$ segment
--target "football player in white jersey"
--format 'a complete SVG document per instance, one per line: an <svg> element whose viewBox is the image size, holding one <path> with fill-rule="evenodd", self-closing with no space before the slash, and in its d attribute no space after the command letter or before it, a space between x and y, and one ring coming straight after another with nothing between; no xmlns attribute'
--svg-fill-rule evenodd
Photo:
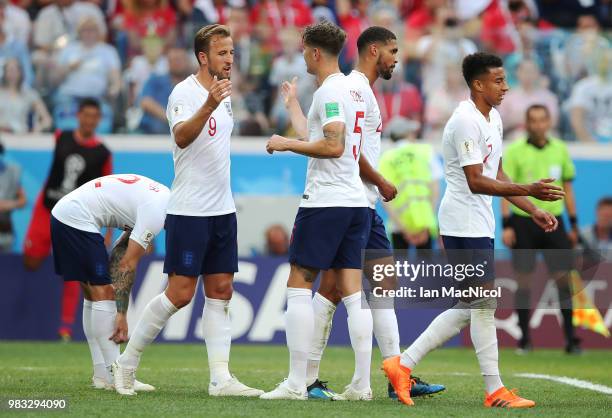
<svg viewBox="0 0 612 418"><path fill-rule="evenodd" d="M363 149L359 160L360 172L368 199L371 226L365 250L375 250L367 257L366 268L366 277L372 277L371 269L373 264L394 264L391 247L383 222L375 208L380 195L386 201L392 200L397 192L396 187L385 179L376 169L379 159L382 128L382 117L372 88L378 77L389 81L397 61L398 47L395 34L384 27L373 26L362 32L357 41L359 59L356 67L347 77L351 85L359 86L363 92L367 108L364 126ZM315 315L314 339L308 358L308 394L311 399L351 400L357 395L349 385L343 394L335 396L332 390L319 380L319 364L330 334L333 315L341 298L337 291L335 270L328 270L322 274L320 285L313 298L313 307ZM400 354L400 339L397 321L392 299L371 297L370 302L372 309L374 335L384 359ZM295 83L284 83L283 88L292 120L298 121L302 115L295 93ZM429 395L445 390L443 385L429 385L416 376L412 376L414 383L411 388L411 396ZM394 277L376 285L392 289L395 285ZM397 397L389 383L388 392L391 398Z"/></svg>
<svg viewBox="0 0 612 418"><path fill-rule="evenodd" d="M532 204L525 196L550 201L562 199L564 194L562 189L550 183L555 179L544 179L532 184L512 184L502 169L502 121L495 107L499 105L508 89L502 61L499 57L485 53L474 53L463 60L463 76L470 89L471 98L460 103L444 129L442 145L447 186L439 211L440 234L451 263L459 260L487 265L484 280L471 285L476 288L490 289L494 278L493 257L495 223L492 206L492 196L502 196L515 205L530 214L535 223L547 232L553 232L558 226L557 218ZM462 298L457 305L439 315L411 346L400 355L383 361L383 369L394 387L401 402L407 405L414 405L410 395L411 371L426 354L459 333L461 329L470 324L471 337L484 380L486 393L484 407L523 408L533 407L535 403L505 388L499 375L498 352L495 318L496 299L492 297Z"/></svg>
<svg viewBox="0 0 612 418"><path fill-rule="evenodd" d="M286 337L290 355L289 377L275 389L260 398L307 400L307 359L314 332L314 314L312 300L312 287L319 271L333 269L337 272L338 286L348 313L348 327L355 356L355 369L351 386L363 400L371 400L370 375L372 340L372 317L369 309L362 309L361 286L361 250L365 246L369 230L368 202L359 174L358 160L361 152L363 124L367 110L363 91L356 86L351 86L339 69L338 56L344 44L346 33L331 22L323 22L306 27L303 34L304 56L308 72L315 75L319 87L315 93L308 117L300 120L298 132L307 133L307 137L300 140L288 139L274 134L267 144L267 152L290 151L309 157L306 185L294 225L289 256L291 268L287 284Z"/></svg>
<svg viewBox="0 0 612 418"><path fill-rule="evenodd" d="M84 296L83 315L83 328L91 353L94 370L93 387L99 389L112 389L113 381L110 368L119 356L119 343L127 341L127 313L130 291L134 281L136 269L140 259L150 247L151 241L162 229L166 213L166 208L170 193L168 188L146 177L130 174L122 174L102 177L88 182L60 199L51 212L51 236L56 273L63 276L65 281L80 281ZM100 230L105 227L125 230L111 252L110 262ZM155 390L152 386L135 381L135 391L146 391Z"/></svg>
<svg viewBox="0 0 612 418"><path fill-rule="evenodd" d="M231 326L229 306L233 291L233 276L238 271L236 211L230 187L230 138L233 127L233 117L230 99L231 87L230 77L233 61L234 49L229 30L226 26L216 24L203 27L195 34L194 47L200 70L175 86L169 98L167 112L172 137L175 177L172 185L166 220L166 252L164 272L168 274L168 287L147 305L124 352L113 367L117 369L116 390L123 395L133 395L133 377L143 351L156 337L172 315L191 301L195 293L199 275L203 276L205 299L202 320L202 332L207 348L210 375L209 392L210 396L259 396L263 391L251 388L243 384L230 374L229 363L231 340Z"/></svg>

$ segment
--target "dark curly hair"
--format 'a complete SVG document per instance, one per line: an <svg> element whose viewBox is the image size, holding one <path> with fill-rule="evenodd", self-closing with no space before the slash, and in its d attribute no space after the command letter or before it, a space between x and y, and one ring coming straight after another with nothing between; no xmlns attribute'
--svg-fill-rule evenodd
<svg viewBox="0 0 612 418"><path fill-rule="evenodd" d="M321 49L334 56L338 56L344 45L346 37L346 32L338 26L328 21L325 21L310 25L305 28L302 37L303 43L308 46Z"/></svg>

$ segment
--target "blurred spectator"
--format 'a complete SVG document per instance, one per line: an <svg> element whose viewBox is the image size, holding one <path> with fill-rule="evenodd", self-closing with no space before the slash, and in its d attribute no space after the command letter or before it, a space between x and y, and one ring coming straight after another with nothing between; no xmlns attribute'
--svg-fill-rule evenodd
<svg viewBox="0 0 612 418"><path fill-rule="evenodd" d="M383 133L387 136L386 126L396 118L403 118L419 122L420 124L423 108L423 102L417 88L403 79L403 73L401 65L398 62L390 80L381 80L374 88L374 90L381 114L383 127Z"/></svg>
<svg viewBox="0 0 612 418"><path fill-rule="evenodd" d="M405 22L406 26L406 36L408 40L416 41L421 37L429 33L430 29L434 25L437 11L441 9L446 9L449 5L449 0L423 0L420 5L412 10L407 17Z"/></svg>
<svg viewBox="0 0 612 418"><path fill-rule="evenodd" d="M24 243L23 256L24 266L31 271L38 270L50 253L51 247L50 227L51 211L56 203L64 196L90 180L112 173L112 157L110 152L96 136L96 128L101 118L101 110L98 100L87 98L79 102L78 119L78 128L73 131L55 131L55 147L49 173L43 187L36 200ZM61 319L62 323L58 332L63 339L70 339L79 301L80 287L78 282L64 282ZM106 245L110 244L110 235L106 234Z"/></svg>
<svg viewBox="0 0 612 418"><path fill-rule="evenodd" d="M608 27L610 26L612 16L610 10L610 0L539 0L537 3L539 15L542 19L555 26L568 29L574 29L577 25L577 20L581 16L587 14L593 15Z"/></svg>
<svg viewBox="0 0 612 418"><path fill-rule="evenodd" d="M0 7L0 67L3 67L3 63L10 58L14 58L18 60L23 70L23 82L29 86L32 86L34 75L29 51L26 44L25 44L16 38L12 38L5 30L5 26L8 22L6 14L7 7Z"/></svg>
<svg viewBox="0 0 612 418"><path fill-rule="evenodd" d="M142 53L142 46L141 41L144 37L154 35L159 37L164 40L164 45L168 47L175 44L177 38L176 27L176 13L170 6L167 0L124 0L124 9L122 14L115 17L114 22L114 26L119 32L117 36L118 47L128 58L136 55Z"/></svg>
<svg viewBox="0 0 612 418"><path fill-rule="evenodd" d="M175 4L178 16L183 23L182 38L191 41L195 33L203 26L210 24L217 23L226 25L229 21L229 17L233 8L242 8L247 3L243 0L176 0Z"/></svg>
<svg viewBox="0 0 612 418"><path fill-rule="evenodd" d="M139 98L139 103L143 113L139 128L141 132L149 134L169 134L169 128L166 116L166 109L169 96L174 86L185 79L190 74L190 64L189 59L185 50L180 48L171 48L167 55L169 72L166 74L154 74L150 76L144 85Z"/></svg>
<svg viewBox="0 0 612 418"><path fill-rule="evenodd" d="M8 0L0 0L0 8L3 12L6 20L3 25L4 34L8 37L19 41L25 45L28 45L30 40L31 26L32 26L30 18L27 12L22 8L9 2Z"/></svg>
<svg viewBox="0 0 612 418"><path fill-rule="evenodd" d="M607 50L599 51L599 60L597 73L579 81L574 86L567 104L570 112L570 120L577 139L583 142L612 142L612 50L608 48Z"/></svg>
<svg viewBox="0 0 612 418"><path fill-rule="evenodd" d="M557 97L549 90L545 86L545 80L539 70L537 65L532 61L527 60L520 63L517 73L517 77L519 82L519 86L509 90L498 109L503 121L503 126L506 133L506 139L511 138L517 134L524 131L525 125L525 115L528 108L535 104L540 104L546 107L551 118L552 128L555 129L559 119L559 106Z"/></svg>
<svg viewBox="0 0 612 418"><path fill-rule="evenodd" d="M364 30L371 26L370 21L369 13L370 0L337 0L337 6L338 20L340 25L346 32L346 40L342 55L342 59L347 67L351 67L357 56L357 47L356 43L359 36Z"/></svg>
<svg viewBox="0 0 612 418"><path fill-rule="evenodd" d="M271 120L279 132L284 132L289 123L289 117L284 104L284 100L280 92L280 86L283 81L290 81L297 76L297 94L298 100L302 109L308 109L312 100L312 96L316 88L314 77L307 73L306 66L301 51L301 38L299 32L293 28L286 28L281 31L280 38L282 46L282 55L274 59L269 79L269 84L274 88L273 97L274 103L271 112Z"/></svg>
<svg viewBox="0 0 612 418"><path fill-rule="evenodd" d="M276 256L284 256L288 254L289 244L289 238L287 233L285 229L282 225L278 224L274 224L267 228L265 232L266 244L266 251L267 255Z"/></svg>
<svg viewBox="0 0 612 418"><path fill-rule="evenodd" d="M11 216L13 210L24 207L26 203L26 196L23 188L21 185L21 168L15 164L6 162L4 158L4 147L0 142L0 253L12 251L14 239L14 234Z"/></svg>
<svg viewBox="0 0 612 418"><path fill-rule="evenodd" d="M301 28L313 23L313 19L311 11L305 1L301 0L259 0L251 9L250 19L253 24L261 22L263 18L267 24L276 32L287 26Z"/></svg>
<svg viewBox="0 0 612 418"><path fill-rule="evenodd" d="M601 51L609 48L609 43L607 39L601 35L601 29L597 20L593 15L579 16L576 30L567 40L564 45L562 50L557 53L555 57L557 67L557 71L561 77L565 79L567 85L570 87L578 80L596 71L597 64Z"/></svg>
<svg viewBox="0 0 612 418"><path fill-rule="evenodd" d="M120 63L118 55L114 47L102 41L102 31L96 19L87 16L78 26L78 40L70 42L60 53L57 59L57 69L55 75L55 81L59 84L55 98L54 119L61 129L67 129L66 125L59 124L65 117L73 119L72 128L76 123L76 105L80 98L93 97L101 101L107 100L114 101L121 89ZM109 132L112 127L112 111L105 105L103 112L102 132Z"/></svg>
<svg viewBox="0 0 612 418"><path fill-rule="evenodd" d="M598 201L596 211L596 219L594 224L581 229L580 237L582 244L594 250L612 251L612 196L607 196Z"/></svg>
<svg viewBox="0 0 612 418"><path fill-rule="evenodd" d="M234 59L233 70L244 74L247 72L250 64L250 48L252 41L251 36L252 26L249 20L249 11L245 8L232 8L230 11L228 23L232 37L234 48Z"/></svg>
<svg viewBox="0 0 612 418"><path fill-rule="evenodd" d="M70 0L55 0L41 10L38 15L34 23L33 40L34 47L49 51L56 47L60 48L64 46L71 40L76 38L78 26L84 17L91 17L95 19L101 29L103 37L106 36L107 30L104 16L100 8L91 2Z"/></svg>
<svg viewBox="0 0 612 418"><path fill-rule="evenodd" d="M44 103L36 91L23 83L23 75L19 61L13 58L11 58L4 63L0 85L0 130L20 134L25 133L29 131L29 118L31 113L33 113L33 121L32 132L40 132L50 128L52 124L52 120Z"/></svg>
<svg viewBox="0 0 612 418"><path fill-rule="evenodd" d="M142 44L143 54L135 57L131 60L130 65L124 73L124 79L128 88L128 106L132 106L136 98L140 95L143 85L151 75L163 75L168 73L168 61L166 57L163 53L164 47L162 39L155 35L149 35L142 39Z"/></svg>
<svg viewBox="0 0 612 418"><path fill-rule="evenodd" d="M506 73L506 80L511 89L518 85L517 75L516 75L519 64L525 60L530 60L536 64L541 72L544 68L544 60L536 48L536 44L538 40L539 34L535 21L531 19L523 19L517 23L517 28L520 40L519 48L504 59L504 66Z"/></svg>
<svg viewBox="0 0 612 418"><path fill-rule="evenodd" d="M326 20L337 24L337 21L335 13L335 0L312 0L311 3L313 19L316 22Z"/></svg>
<svg viewBox="0 0 612 418"><path fill-rule="evenodd" d="M104 16L99 7L90 2L70 0L55 0L39 12L34 23L32 38L32 43L35 50L32 56L32 60L36 69L37 80L36 85L42 93L46 94L51 82L49 78L53 71L55 53L63 48L72 40L77 39L77 26L84 17L93 17L96 21L104 39L107 30Z"/></svg>
<svg viewBox="0 0 612 418"><path fill-rule="evenodd" d="M520 42L519 35L516 29L515 23L522 19L529 18L532 12L523 0L492 0L489 5L482 14L481 19L480 40L484 49L500 55L507 55L515 51L519 48Z"/></svg>
<svg viewBox="0 0 612 418"><path fill-rule="evenodd" d="M458 65L452 65L446 69L446 82L442 84L434 91L426 102L424 118L425 120L425 133L422 137L438 141L442 138L442 132L446 123L451 116L460 101L466 100L469 96L469 90L462 75L461 67Z"/></svg>
<svg viewBox="0 0 612 418"><path fill-rule="evenodd" d="M436 13L436 23L432 31L431 35L426 35L420 38L416 46L417 52L417 56L422 60L422 75L423 83L422 90L425 97L427 97L436 89L445 82L446 78L445 72L449 65L460 64L465 56L473 53L477 51L476 45L470 40L464 37L458 20L452 13L447 10L441 9Z"/></svg>

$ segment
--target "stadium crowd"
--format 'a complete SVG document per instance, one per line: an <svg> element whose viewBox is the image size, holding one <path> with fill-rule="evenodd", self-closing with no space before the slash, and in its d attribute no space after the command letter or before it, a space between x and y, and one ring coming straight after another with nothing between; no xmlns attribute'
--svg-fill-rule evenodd
<svg viewBox="0 0 612 418"><path fill-rule="evenodd" d="M224 23L231 28L235 49L232 101L237 124L235 134L255 136L288 130L288 117L278 93L280 82L297 77L300 102L305 110L316 87L301 58L300 29L315 21L325 18L341 25L349 36L341 57L342 69L348 73L356 59L356 37L366 26L379 25L391 29L401 41L401 68L389 82L379 82L377 93L385 126L399 117L412 121L417 136L435 140L459 100L465 97L468 91L460 76L459 65L464 56L477 50L491 51L503 57L512 89L500 109L508 140L522 131L524 110L533 103L544 103L550 108L558 135L567 140L610 142L612 138L612 61L609 37L612 24L612 0L155 0L0 0L0 130L18 133L74 129L79 98L94 97L102 102L103 119L99 128L100 133L168 134L165 110L169 93L175 84L197 68L190 43L196 30L207 23Z"/></svg>

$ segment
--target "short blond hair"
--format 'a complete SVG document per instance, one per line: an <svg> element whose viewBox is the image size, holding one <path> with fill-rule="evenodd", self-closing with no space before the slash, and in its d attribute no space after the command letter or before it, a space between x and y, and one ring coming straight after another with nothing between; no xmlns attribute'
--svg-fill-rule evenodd
<svg viewBox="0 0 612 418"><path fill-rule="evenodd" d="M203 27L199 29L194 38L194 52L199 63L199 59L198 54L201 52L208 54L211 40L215 36L219 36L223 38L229 37L231 36L229 27L224 25L216 24L212 24Z"/></svg>

